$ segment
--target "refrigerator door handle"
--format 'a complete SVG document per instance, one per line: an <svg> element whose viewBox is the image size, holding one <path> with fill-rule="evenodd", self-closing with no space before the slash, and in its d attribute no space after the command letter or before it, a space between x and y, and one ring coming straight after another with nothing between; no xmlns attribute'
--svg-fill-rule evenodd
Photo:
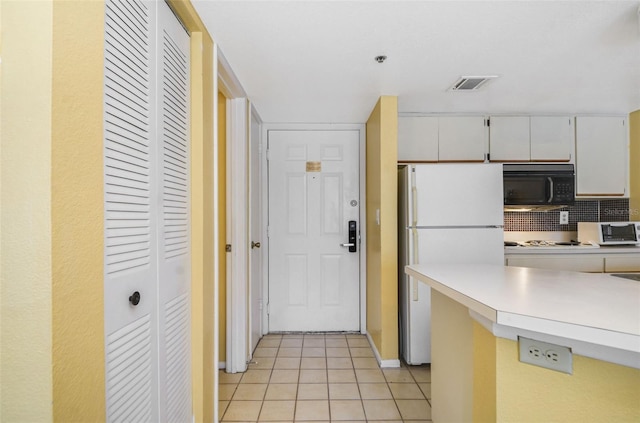
<svg viewBox="0 0 640 423"><path fill-rule="evenodd" d="M412 264L418 264L419 253L418 250L418 230L414 227L412 228L413 246L413 251ZM412 301L419 301L418 290L418 281L414 278L410 278L412 281Z"/></svg>
<svg viewBox="0 0 640 423"><path fill-rule="evenodd" d="M417 191L416 182L415 167L413 167L411 174L411 201L412 217L412 221L411 226L415 227L417 224L418 215L417 208Z"/></svg>

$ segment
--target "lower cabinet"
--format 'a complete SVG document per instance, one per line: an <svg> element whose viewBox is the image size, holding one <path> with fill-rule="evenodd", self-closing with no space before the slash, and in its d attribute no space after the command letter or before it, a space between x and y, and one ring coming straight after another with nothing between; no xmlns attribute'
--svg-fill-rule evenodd
<svg viewBox="0 0 640 423"><path fill-rule="evenodd" d="M507 266L540 268L545 269L562 270L583 272L602 273L640 272L640 254L636 253L628 254L623 253L613 254L608 254L579 254L547 255L507 256L505 260Z"/></svg>
<svg viewBox="0 0 640 423"><path fill-rule="evenodd" d="M566 255L568 256L522 257L513 257L507 258L507 266L513 266L539 268L546 269L561 270L585 272L596 272L601 273L604 269L604 261L602 257L588 257L575 255Z"/></svg>
<svg viewBox="0 0 640 423"><path fill-rule="evenodd" d="M622 272L640 272L640 255L621 255L619 256L605 257L604 261L605 263L605 272L609 273Z"/></svg>

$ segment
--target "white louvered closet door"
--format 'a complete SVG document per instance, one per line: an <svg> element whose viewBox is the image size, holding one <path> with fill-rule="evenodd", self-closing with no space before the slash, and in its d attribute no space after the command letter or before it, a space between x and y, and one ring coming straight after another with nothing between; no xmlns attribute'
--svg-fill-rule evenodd
<svg viewBox="0 0 640 423"><path fill-rule="evenodd" d="M106 0L105 19L104 155L105 179L105 279L104 283L107 422L153 422L158 420L157 331L157 239L156 230L158 215L156 208L157 198L154 164L157 160L155 148L155 106L153 59L155 48L155 8L152 3L133 0ZM140 302L134 305L136 291Z"/></svg>
<svg viewBox="0 0 640 423"><path fill-rule="evenodd" d="M105 284L104 289L107 422L192 421L190 381L189 238L189 196L172 195L188 187L188 177L172 179L178 169L188 176L188 126L176 131L177 121L166 121L163 67L159 67L164 53L164 28L177 26L185 37L188 55L188 37L164 1L132 0L105 0L104 164L105 174ZM170 145L173 132L179 132L180 147ZM188 108L184 107L181 122L188 122ZM184 96L188 89L188 79L181 87Z"/></svg>
<svg viewBox="0 0 640 423"><path fill-rule="evenodd" d="M188 35L164 2L158 2L158 57L157 64L158 98L159 166L158 179L160 183L160 216L158 230L159 252L159 360L161 421L174 422L190 422L192 413L190 367L190 253L189 142L189 54L190 40Z"/></svg>

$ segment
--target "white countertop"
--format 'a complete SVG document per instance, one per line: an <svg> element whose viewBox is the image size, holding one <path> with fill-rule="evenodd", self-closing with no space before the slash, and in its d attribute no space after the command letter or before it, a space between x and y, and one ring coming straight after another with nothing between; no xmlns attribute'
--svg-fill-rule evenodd
<svg viewBox="0 0 640 423"><path fill-rule="evenodd" d="M478 315L488 321L495 335L513 339L519 334L525 336L533 334L549 335L551 342L558 339L567 340L563 345L571 346L586 355L640 368L640 283L606 274L597 274L492 265L412 265L405 268L407 273L469 308L471 316ZM617 351L612 354L624 356L608 358L612 349Z"/></svg>

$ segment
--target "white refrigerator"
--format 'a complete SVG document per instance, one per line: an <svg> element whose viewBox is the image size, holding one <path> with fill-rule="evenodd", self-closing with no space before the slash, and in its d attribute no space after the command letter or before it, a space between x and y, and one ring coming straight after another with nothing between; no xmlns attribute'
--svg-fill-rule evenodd
<svg viewBox="0 0 640 423"><path fill-rule="evenodd" d="M399 276L400 340L401 354L408 364L416 365L431 362L431 346L430 287L404 274L404 267L409 264L504 264L503 209L503 176L501 164L476 163L472 164L439 164L402 165L399 169L398 181L399 229Z"/></svg>

